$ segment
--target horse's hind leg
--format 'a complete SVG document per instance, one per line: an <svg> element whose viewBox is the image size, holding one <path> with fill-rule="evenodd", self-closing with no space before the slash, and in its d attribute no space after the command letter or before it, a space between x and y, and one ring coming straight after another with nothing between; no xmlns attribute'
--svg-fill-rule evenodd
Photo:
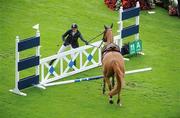
<svg viewBox="0 0 180 118"><path fill-rule="evenodd" d="M111 84L109 78L104 78L108 85L109 91L111 91L112 87L111 89ZM109 96L109 103L112 104L113 104L112 96Z"/></svg>
<svg viewBox="0 0 180 118"><path fill-rule="evenodd" d="M118 104L120 103L120 93L118 93L117 105Z"/></svg>
<svg viewBox="0 0 180 118"><path fill-rule="evenodd" d="M115 83L114 76L112 76L112 88L114 88Z"/></svg>
<svg viewBox="0 0 180 118"><path fill-rule="evenodd" d="M113 101L112 96L109 96L109 103L112 104L113 104Z"/></svg>
<svg viewBox="0 0 180 118"><path fill-rule="evenodd" d="M118 103L121 107L122 105L120 99L120 91L118 94L117 105Z"/></svg>
<svg viewBox="0 0 180 118"><path fill-rule="evenodd" d="M103 78L103 94L105 94L106 85L105 78Z"/></svg>
<svg viewBox="0 0 180 118"><path fill-rule="evenodd" d="M118 93L117 105L118 103L121 107L122 106L120 97L120 93L122 88L122 83L123 85L122 80L120 84L120 89Z"/></svg>

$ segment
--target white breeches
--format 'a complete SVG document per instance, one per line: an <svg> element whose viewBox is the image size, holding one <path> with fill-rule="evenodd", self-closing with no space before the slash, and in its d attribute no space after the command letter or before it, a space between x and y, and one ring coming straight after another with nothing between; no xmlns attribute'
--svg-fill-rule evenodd
<svg viewBox="0 0 180 118"><path fill-rule="evenodd" d="M67 45L67 46L62 45L58 52L58 53L62 53L63 52L68 48L69 48L73 49L71 45ZM75 55L75 53L72 53L71 56L72 59Z"/></svg>

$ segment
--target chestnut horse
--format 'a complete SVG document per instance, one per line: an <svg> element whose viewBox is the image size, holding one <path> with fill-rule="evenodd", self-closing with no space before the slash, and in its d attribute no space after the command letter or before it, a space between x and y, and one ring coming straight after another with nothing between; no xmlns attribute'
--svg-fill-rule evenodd
<svg viewBox="0 0 180 118"><path fill-rule="evenodd" d="M103 80L104 84L103 85L103 95L105 92L105 88L106 82L109 88L109 92L110 91L108 95L109 95L109 103L112 104L113 104L113 102L112 97L117 94L118 94L117 105L118 103L121 107L120 98L120 92L122 88L124 79L125 71L124 60L122 55L121 55L119 46L113 43L113 39L112 26L114 25L111 25L111 27L104 26L105 28L103 39L105 46L103 47L102 54L102 63L104 79ZM116 79L116 84L114 88L114 75ZM112 77L112 84L110 81L110 77Z"/></svg>

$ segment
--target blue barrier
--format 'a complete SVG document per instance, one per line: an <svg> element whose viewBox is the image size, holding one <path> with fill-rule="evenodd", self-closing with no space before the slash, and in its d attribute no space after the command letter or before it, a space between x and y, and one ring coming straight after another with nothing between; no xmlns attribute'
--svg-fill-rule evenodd
<svg viewBox="0 0 180 118"><path fill-rule="evenodd" d="M28 49L39 46L40 44L40 37L31 37L29 38L18 42L18 52L23 51L27 49Z"/></svg>
<svg viewBox="0 0 180 118"><path fill-rule="evenodd" d="M122 20L124 20L134 17L139 16L140 8L141 7L133 7L135 8L130 8L123 11L122 14Z"/></svg>
<svg viewBox="0 0 180 118"><path fill-rule="evenodd" d="M132 35L139 33L139 25L131 25L131 26L124 28L123 29L121 32L121 38L124 38L129 36Z"/></svg>
<svg viewBox="0 0 180 118"><path fill-rule="evenodd" d="M39 64L39 59L40 61L39 56L33 56L31 57L30 57L23 59L18 62L18 71L24 70L32 67L40 65Z"/></svg>
<svg viewBox="0 0 180 118"><path fill-rule="evenodd" d="M31 86L39 84L39 75L33 75L28 77L27 77L19 80L18 85L18 89L21 90Z"/></svg>

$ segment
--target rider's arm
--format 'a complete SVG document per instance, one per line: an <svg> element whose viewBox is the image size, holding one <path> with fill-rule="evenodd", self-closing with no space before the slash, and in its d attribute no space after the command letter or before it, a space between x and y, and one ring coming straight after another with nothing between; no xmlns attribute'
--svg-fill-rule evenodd
<svg viewBox="0 0 180 118"><path fill-rule="evenodd" d="M79 37L87 46L88 44L88 43L83 37L79 31Z"/></svg>
<svg viewBox="0 0 180 118"><path fill-rule="evenodd" d="M70 30L66 31L62 36L62 40L65 41L65 37L70 33Z"/></svg>

